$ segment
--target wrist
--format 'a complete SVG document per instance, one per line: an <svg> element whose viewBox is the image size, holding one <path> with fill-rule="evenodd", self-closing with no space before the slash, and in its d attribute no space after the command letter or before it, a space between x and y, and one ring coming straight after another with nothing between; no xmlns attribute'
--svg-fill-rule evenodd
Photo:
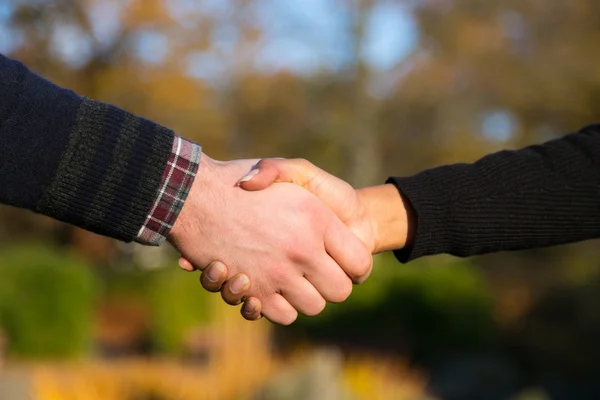
<svg viewBox="0 0 600 400"><path fill-rule="evenodd" d="M179 217L172 228L169 240L172 244L179 238L184 236L186 231L189 227L187 221L194 220L198 223L202 224L206 215L210 213L213 206L217 203L223 202L227 190L235 187L239 177L244 175L257 162L253 160L235 161L236 162L219 161L211 158L204 153L201 154L199 165L198 172L191 187L187 202L184 204Z"/></svg>
<svg viewBox="0 0 600 400"><path fill-rule="evenodd" d="M259 160L219 161L212 159L203 152L200 158L198 171L192 184L187 200L183 206L179 215L172 228L168 237L169 242L177 248L183 242L189 240L190 232L205 232L210 230L216 219L225 218L220 214L223 210L223 206L228 205L230 196L243 191L236 186L240 177L247 173Z"/></svg>
<svg viewBox="0 0 600 400"><path fill-rule="evenodd" d="M211 158L204 153L202 153L196 178L192 187L192 191L196 187L211 188L214 182L214 178L215 168L217 161Z"/></svg>
<svg viewBox="0 0 600 400"><path fill-rule="evenodd" d="M412 210L409 203L401 194L395 186L390 184L380 186L370 187L357 190L358 196L366 211L366 217L371 224L374 235L374 254L388 251L401 249L410 243L413 221Z"/></svg>

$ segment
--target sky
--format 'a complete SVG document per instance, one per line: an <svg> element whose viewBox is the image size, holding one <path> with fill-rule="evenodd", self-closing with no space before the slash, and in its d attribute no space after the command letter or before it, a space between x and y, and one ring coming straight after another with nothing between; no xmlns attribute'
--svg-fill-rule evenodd
<svg viewBox="0 0 600 400"><path fill-rule="evenodd" d="M267 39L260 50L256 65L260 69L269 70L286 69L301 73L310 73L323 66L335 69L343 67L348 54L342 33L344 18L339 18L343 8L336 4L343 0L261 0L256 12L260 25ZM365 50L363 55L369 64L377 70L387 70L414 48L417 37L417 30L408 10L394 2L383 1L374 11L369 20ZM228 0L164 0L173 14L183 16L191 9L200 7L207 12L222 16L223 25L217 32L217 38L224 47L232 33L227 24L227 17L230 13ZM75 66L84 62L90 45L73 27L65 26L57 30L52 40L59 55ZM151 62L160 62L167 52L169 44L160 36L149 31L137 39L137 52ZM20 39L5 24L17 2L26 0L0 0L0 52L9 52L19 45ZM95 15L101 15L95 22L97 36L109 36L115 20L110 0L97 2ZM198 54L190 65L191 73L207 78L218 66L208 58Z"/></svg>
<svg viewBox="0 0 600 400"><path fill-rule="evenodd" d="M339 5L347 0L258 0L254 14L265 37L255 61L255 68L266 71L290 70L300 74L310 74L325 67L335 71L343 68L348 60L348 44L344 31L344 8ZM383 73L394 66L415 48L418 38L418 31L409 9L398 1L382 0L369 17L363 57L375 72ZM221 23L213 34L214 41L225 56L220 58L213 54L197 53L191 55L187 61L187 71L190 75L216 85L226 78L227 49L232 48L236 33L231 22L231 8L238 0L163 0L171 14L184 25L186 15L195 10L201 10L217 17ZM53 50L58 56L75 67L84 64L91 49L91 41L71 26L65 25L56 29L51 39ZM94 7L94 33L97 38L108 42L118 26L118 5L130 0L98 0ZM170 44L166 38L151 29L139 34L134 41L134 50L139 57L148 63L160 63L168 54ZM504 141L511 137L516 125L509 112L502 110L492 110L482 120L482 133L490 140ZM7 27L6 21L10 18L14 5L24 1L37 2L46 0L0 0L0 53L8 53L23 40ZM373 94L380 93L380 89L375 88Z"/></svg>
<svg viewBox="0 0 600 400"><path fill-rule="evenodd" d="M291 1L267 0L264 7L263 24L269 36L276 39L263 50L262 59L266 66L281 66L301 71L314 69L319 61L326 60L333 67L343 64L345 55L343 39L339 34L343 18L338 18L341 8L335 4L341 0L301 0ZM367 32L366 47L364 56L372 67L384 70L389 68L413 49L415 45L417 34L415 25L408 10L404 9L395 2L383 2L374 11L370 18Z"/></svg>

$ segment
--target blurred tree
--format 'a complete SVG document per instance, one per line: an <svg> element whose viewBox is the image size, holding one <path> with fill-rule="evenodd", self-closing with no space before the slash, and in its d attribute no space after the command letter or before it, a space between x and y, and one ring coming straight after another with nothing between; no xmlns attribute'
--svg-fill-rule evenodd
<svg viewBox="0 0 600 400"><path fill-rule="evenodd" d="M335 68L324 62L312 73L303 74L290 70L260 68L261 48L271 39L264 30L262 8L270 5L264 0L185 1L181 0L81 0L0 0L1 26L8 30L14 42L0 45L42 75L83 94L115 104L169 126L182 135L200 142L209 155L218 158L282 156L309 158L322 167L361 186L381 182L386 173L409 174L441 163L471 161L494 150L550 139L594 121L600 110L600 75L594 62L600 43L600 3L593 0L419 0L371 0L333 1L336 12L330 15L344 61ZM359 293L349 306L329 315L350 324L359 320L350 314L351 309L367 318L376 307L383 322L402 319L414 330L392 333L384 340L404 340L431 353L446 334L462 346L461 338L485 337L496 322L518 332L523 317L549 289L553 291L559 281L580 285L599 274L597 243L474 259L451 269L431 269L408 276L400 267L385 266L402 278L393 278L394 290L378 291L380 282L365 287L365 304ZM412 12L419 34L414 51L385 70L375 70L367 61L365 48L372 15L380 6L393 4ZM0 210L0 240L7 242L20 238L57 238L60 243L74 244L97 262L108 265L120 252L111 250L113 243L26 213ZM164 292L188 293L177 278L164 280ZM481 278L472 263L487 273L490 294L477 287ZM164 347L177 349L176 333L166 331ZM183 311L176 330L190 325L192 311ZM164 300L157 313L168 316L172 304ZM324 322L322 334L336 331ZM490 322L489 308L493 308L495 321ZM404 311L395 315L395 306ZM487 302L495 294L492 306Z"/></svg>
<svg viewBox="0 0 600 400"><path fill-rule="evenodd" d="M400 109L401 120L396 120L394 126L409 135L417 135L422 145L430 143L429 150L438 153L438 162L463 161L472 159L495 147L520 145L552 138L578 128L595 120L599 110L598 98L599 76L590 58L599 45L598 36L600 6L592 0L562 1L494 1L456 0L448 1L427 0L415 3L414 12L420 31L419 45L409 59L413 67L398 81L391 112ZM403 135L396 134L396 140L404 140Z"/></svg>
<svg viewBox="0 0 600 400"><path fill-rule="evenodd" d="M391 170L410 170L447 162L470 161L496 149L519 146L558 137L595 121L600 112L600 77L592 60L600 43L599 4L592 0L562 1L490 1L460 0L446 1L426 0L414 4L414 14L420 29L419 45L409 59L412 68L397 82L397 87L382 119L391 154L386 165ZM597 263L593 263L586 246L597 248L595 243L511 255L490 257L482 259L498 288L504 286L505 304L510 304L520 282L535 291L536 285L542 291L569 275L565 270L573 265L588 265L594 272L583 273L587 276L597 273ZM401 146L407 147L406 157L398 157L393 154ZM518 296L524 301L529 296ZM395 134L387 129L399 130Z"/></svg>

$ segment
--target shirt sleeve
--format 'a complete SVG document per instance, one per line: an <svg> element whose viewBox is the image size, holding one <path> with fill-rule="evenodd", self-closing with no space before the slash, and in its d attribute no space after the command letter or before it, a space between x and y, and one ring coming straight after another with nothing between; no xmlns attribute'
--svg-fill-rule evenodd
<svg viewBox="0 0 600 400"><path fill-rule="evenodd" d="M423 256L445 253L463 257L494 252L529 249L571 243L600 237L600 125L592 125L560 139L514 151L504 151L489 155L472 164L457 164L431 169L411 177L394 177L389 179L409 201L415 212L417 223L412 245L395 253L400 262L407 262Z"/></svg>
<svg viewBox="0 0 600 400"><path fill-rule="evenodd" d="M80 96L71 91L57 86L34 73L21 63L0 55L0 203L30 210L102 235L128 242L135 240L154 202L174 141L174 133L165 127L116 107Z"/></svg>
<svg viewBox="0 0 600 400"><path fill-rule="evenodd" d="M202 150L200 145L186 140L179 137L175 137L169 159L163 173L157 196L143 226L140 230L136 241L141 244L153 246L159 246L164 243L178 216L183 207L198 171Z"/></svg>

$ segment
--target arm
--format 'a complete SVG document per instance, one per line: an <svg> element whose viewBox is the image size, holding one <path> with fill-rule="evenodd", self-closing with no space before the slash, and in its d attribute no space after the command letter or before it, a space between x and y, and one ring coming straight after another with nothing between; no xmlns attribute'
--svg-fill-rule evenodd
<svg viewBox="0 0 600 400"><path fill-rule="evenodd" d="M393 249L401 261L406 262L422 256L446 253L463 257L506 250L516 250L570 243L600 237L600 125L594 125L560 139L514 151L504 151L489 155L472 164L457 164L430 169L411 177L390 178L387 185L360 189L354 192L349 185L303 160L264 160L257 168L261 171L241 180L241 186L249 190L259 190L275 181L294 182L313 192L349 224L374 253ZM348 215L357 215L354 219L347 219Z"/></svg>
<svg viewBox="0 0 600 400"><path fill-rule="evenodd" d="M143 243L157 245L167 239L199 269L216 259L224 262L236 274L247 273L254 284L247 290L262 302L263 313L273 321L288 324L296 318L298 310L309 315L319 314L327 301L343 301L353 288L349 275L356 278L369 273L372 260L369 252L336 216L311 194L293 185L282 185L260 193L249 193L235 186L238 177L249 170L255 161L218 162L200 154L200 146L176 137L170 130L109 105L90 100L58 87L34 74L18 62L0 57L0 203L28 209L103 235L126 241L138 240Z"/></svg>
<svg viewBox="0 0 600 400"><path fill-rule="evenodd" d="M413 245L395 253L403 263L426 255L447 253L463 257L500 251L529 249L576 242L600 237L600 125L594 125L560 139L514 151L504 151L487 156L472 164L458 164L432 169L412 177L389 179L410 203L415 215Z"/></svg>
<svg viewBox="0 0 600 400"><path fill-rule="evenodd" d="M248 190L260 190L275 182L292 182L312 192L329 206L366 245L374 253L393 249L400 262L407 262L423 256L447 253L463 257L506 250L518 250L564 244L600 237L600 125L594 125L560 139L514 151L504 151L487 156L472 164L457 164L431 169L411 177L389 179L388 184L358 190L303 160L262 160L254 171L240 180L240 186ZM249 299L242 310L244 317L255 320L260 314L260 301ZM229 294L230 281L225 283L223 296L238 300L244 297ZM219 289L221 281L211 287Z"/></svg>
<svg viewBox="0 0 600 400"><path fill-rule="evenodd" d="M0 182L0 203L31 210L103 235L126 241L132 241L136 239L156 198L160 182L173 146L174 134L168 129L109 105L93 101L56 86L31 72L23 65L0 55Z"/></svg>

